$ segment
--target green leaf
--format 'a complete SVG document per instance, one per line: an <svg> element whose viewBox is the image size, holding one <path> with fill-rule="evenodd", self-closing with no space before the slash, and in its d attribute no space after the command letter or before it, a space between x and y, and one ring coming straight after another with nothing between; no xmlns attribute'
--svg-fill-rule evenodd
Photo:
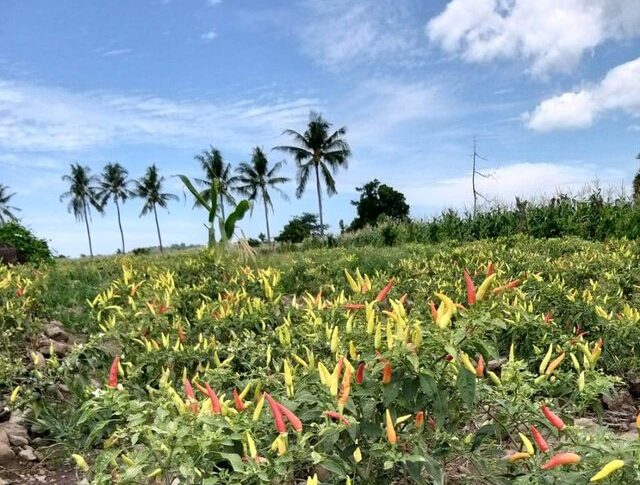
<svg viewBox="0 0 640 485"><path fill-rule="evenodd" d="M336 457L325 457L322 462L321 465L330 472L339 476L345 474L347 470L344 463Z"/></svg>
<svg viewBox="0 0 640 485"><path fill-rule="evenodd" d="M246 200L241 200L237 205L232 213L228 216L226 221L224 223L224 234L227 240L231 238L235 230L235 226L237 222L243 218L246 213L250 208L250 203Z"/></svg>
<svg viewBox="0 0 640 485"><path fill-rule="evenodd" d="M211 212L211 205L203 198L201 193L197 190L188 177L184 175L177 175L181 180L185 186L191 193L199 204L203 206L207 211Z"/></svg>
<svg viewBox="0 0 640 485"><path fill-rule="evenodd" d="M221 457L226 460L230 463L234 471L239 472L243 471L244 465L240 456L240 455L233 453L220 453Z"/></svg>
<svg viewBox="0 0 640 485"><path fill-rule="evenodd" d="M476 450L483 442L486 438L495 433L495 429L493 424L487 424L478 429L478 430L475 434L473 440L471 450L472 452Z"/></svg>
<svg viewBox="0 0 640 485"><path fill-rule="evenodd" d="M462 400L468 409L472 408L475 400L476 384L476 376L465 368L461 367L458 374L457 384Z"/></svg>

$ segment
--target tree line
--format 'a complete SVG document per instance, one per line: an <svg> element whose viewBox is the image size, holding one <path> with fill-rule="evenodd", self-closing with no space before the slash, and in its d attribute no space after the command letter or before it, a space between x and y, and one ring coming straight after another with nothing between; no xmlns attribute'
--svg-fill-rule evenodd
<svg viewBox="0 0 640 485"><path fill-rule="evenodd" d="M140 216L153 213L156 226L160 251L163 247L157 208L167 209L170 201L179 199L176 195L164 190L165 177L161 176L155 164L147 168L144 176L138 180L130 179L128 170L119 163L107 163L99 176L91 173L91 168L74 162L70 167L70 173L62 177L69 185L69 189L60 196L61 201L68 201L68 209L78 220L85 223L90 255L94 254L89 221L92 211L103 213L110 202L116 206L117 221L121 239L121 252L126 253L125 240L121 217L121 205L133 198L142 198L143 204ZM226 162L218 149L211 146L193 157L201 166L203 176L194 179L201 189L200 195L203 200L209 200L213 189L220 199L218 205L223 221L228 206L236 204L235 194L246 197L251 202L261 202L264 210L267 243L271 243L271 232L269 222L269 209L273 210L272 192L278 192L284 199L288 199L287 194L279 187L291 180L279 174L285 163L284 159L273 164L261 147L253 148L250 162L242 162L234 169ZM346 126L331 132L331 124L319 114L312 112L306 130L302 133L288 128L282 133L292 138L292 145L274 146L273 150L284 152L292 155L297 167L297 179L296 197L301 198L306 189L309 178L315 176L320 223L320 237L324 235L322 196L322 181L329 196L336 193L334 176L339 168L346 168L351 151L345 138ZM6 212L12 209L7 204L12 194L4 194L7 200L3 206L0 198L0 217L4 206ZM6 188L0 185L0 197Z"/></svg>

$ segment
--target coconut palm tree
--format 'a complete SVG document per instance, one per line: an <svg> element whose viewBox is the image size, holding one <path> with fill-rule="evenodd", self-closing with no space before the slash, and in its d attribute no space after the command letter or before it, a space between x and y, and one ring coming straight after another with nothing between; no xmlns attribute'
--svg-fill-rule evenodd
<svg viewBox="0 0 640 485"><path fill-rule="evenodd" d="M337 193L333 176L340 167L347 167L348 159L351 154L350 148L344 137L346 133L346 126L330 133L331 124L319 114L311 112L307 129L303 134L291 129L285 130L283 134L291 136L296 145L280 146L273 148L292 154L297 164L297 184L296 195L299 199L304 192L311 172L315 172L316 186L318 200L321 238L324 234L323 210L322 206L321 173L325 183L328 196Z"/></svg>
<svg viewBox="0 0 640 485"><path fill-rule="evenodd" d="M234 204L235 200L231 193L232 186L234 179L231 175L231 165L225 163L220 151L210 145L209 150L204 150L193 158L200 163L202 168L205 173L205 179L200 179L196 178L195 181L206 188L200 194L205 200L209 200L210 196L210 188L213 180L218 180L218 191L220 199L220 207L223 220L226 220L225 213L224 202L226 201L230 204Z"/></svg>
<svg viewBox="0 0 640 485"><path fill-rule="evenodd" d="M269 168L269 162L263 151L260 147L255 147L252 154L251 163L241 162L236 171L237 173L235 190L247 197L250 201L254 201L261 197L264 206L266 226L267 238L268 243L271 244L268 210L270 206L273 212L273 206L271 197L268 189L272 189L280 193L286 201L288 197L277 185L283 184L291 180L285 177L277 176L278 172L286 162L281 160Z"/></svg>
<svg viewBox="0 0 640 485"><path fill-rule="evenodd" d="M157 207L167 208L169 200L178 200L177 196L171 193L163 192L163 188L162 184L165 179L163 176L159 176L157 166L154 164L147 168L145 175L138 181L136 181L136 186L135 191L136 195L144 200L144 204L140 214L142 216L147 214L152 211L154 215L159 243L160 251L163 252L163 248L157 213Z"/></svg>
<svg viewBox="0 0 640 485"><path fill-rule="evenodd" d="M633 194L634 200L640 202L640 171L639 169L633 180ZM640 160L640 154L638 154L636 158L636 159Z"/></svg>
<svg viewBox="0 0 640 485"><path fill-rule="evenodd" d="M13 212L21 210L16 207L9 205L10 200L16 193L9 193L9 187L2 184L0 184L0 224L10 221L18 220Z"/></svg>
<svg viewBox="0 0 640 485"><path fill-rule="evenodd" d="M101 179L99 184L100 188L98 194L100 200L103 207L107 204L110 199L113 199L117 210L117 219L121 237L122 253L125 254L125 243L123 230L121 221L120 202L124 203L129 198L136 194L129 188L134 182L127 179L128 175L128 171L118 163L107 163L103 170Z"/></svg>
<svg viewBox="0 0 640 485"><path fill-rule="evenodd" d="M99 181L98 177L90 174L90 168L76 163L71 165L71 174L62 176L62 180L70 184L69 190L61 195L60 200L69 199L68 207L68 211L74 214L76 220L85 222L89 245L90 256L93 257L92 243L89 223L91 206L99 212L103 212L103 207L98 196L98 189L97 185Z"/></svg>

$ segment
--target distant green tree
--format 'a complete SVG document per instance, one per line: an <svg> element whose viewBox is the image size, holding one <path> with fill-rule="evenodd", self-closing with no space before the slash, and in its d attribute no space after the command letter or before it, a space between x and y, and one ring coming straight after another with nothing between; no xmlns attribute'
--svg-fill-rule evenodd
<svg viewBox="0 0 640 485"><path fill-rule="evenodd" d="M219 199L219 206L223 220L226 219L224 203L235 204L235 199L231 193L232 185L235 179L231 174L231 165L225 162L220 151L211 145L208 150L204 150L199 154L194 157L200 164L205 174L205 178L195 178L197 183L205 188L200 194L203 199L207 201L210 200L210 192L213 181L217 181L217 191ZM196 200L197 205L200 203Z"/></svg>
<svg viewBox="0 0 640 485"><path fill-rule="evenodd" d="M62 180L69 183L69 190L61 195L60 200L69 199L68 210L73 213L77 221L84 221L86 226L90 252L90 256L93 257L93 253L91 235L89 226L90 212L91 207L95 208L99 213L103 211L103 207L98 196L98 187L99 179L95 176L91 174L90 168L76 163L70 165L71 173L62 177Z"/></svg>
<svg viewBox="0 0 640 485"><path fill-rule="evenodd" d="M302 134L294 130L289 129L282 133L292 137L295 145L287 146L280 146L273 148L292 154L297 164L297 184L296 195L299 199L306 189L307 183L312 171L315 173L317 196L318 196L320 237L324 236L324 229L321 182L320 172L325 183L327 194L331 196L337 193L333 176L339 168L346 168L351 151L347 142L344 138L347 130L343 127L331 133L331 124L319 114L311 112L306 132Z"/></svg>
<svg viewBox="0 0 640 485"><path fill-rule="evenodd" d="M5 222L18 220L14 212L21 210L16 207L9 205L11 199L16 193L9 193L9 187L2 184L0 184L0 224Z"/></svg>
<svg viewBox="0 0 640 485"><path fill-rule="evenodd" d="M288 199L287 195L277 186L289 182L289 178L278 176L277 174L285 162L281 161L276 163L270 167L269 162L262 149L255 146L252 156L251 163L242 162L235 171L239 174L235 179L237 184L234 189L246 197L251 201L262 199L265 215L267 238L267 242L271 244L271 237L269 224L268 211L269 206L273 212L273 206L271 196L269 192L272 189L280 193L283 198Z"/></svg>
<svg viewBox="0 0 640 485"><path fill-rule="evenodd" d="M352 222L350 226L350 230L356 230L368 225L375 225L381 215L385 215L392 219L401 220L407 220L409 215L410 206L406 203L405 196L391 187L380 183L376 178L361 187L357 187L356 190L361 193L359 200L350 202L357 208L357 216Z"/></svg>
<svg viewBox="0 0 640 485"><path fill-rule="evenodd" d="M300 216L297 216L291 219L284 227L282 232L274 239L279 242L299 243L308 238L313 237L320 237L328 226L322 227L318 222L318 217L316 214L304 213Z"/></svg>
<svg viewBox="0 0 640 485"><path fill-rule="evenodd" d="M123 203L135 194L130 188L134 181L128 179L128 172L123 166L118 163L107 163L103 170L99 184L98 196L103 207L112 199L114 201L117 211L117 217L118 225L121 237L121 250L123 254L126 252L124 234L121 220L120 203Z"/></svg>
<svg viewBox="0 0 640 485"><path fill-rule="evenodd" d="M163 192L163 187L164 177L159 175L156 165L154 164L147 168L145 175L136 183L136 195L144 200L144 204L140 214L142 216L147 214L152 211L154 215L159 243L160 252L163 252L163 247L157 212L157 207L167 208L169 200L179 200L177 196L171 193Z"/></svg>

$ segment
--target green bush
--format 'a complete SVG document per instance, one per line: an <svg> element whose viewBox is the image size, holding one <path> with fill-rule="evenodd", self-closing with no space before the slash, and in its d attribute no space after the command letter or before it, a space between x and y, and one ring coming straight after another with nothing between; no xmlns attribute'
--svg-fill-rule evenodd
<svg viewBox="0 0 640 485"><path fill-rule="evenodd" d="M18 254L18 258L20 262L35 262L52 261L52 254L46 240L37 238L32 232L23 226L16 222L10 222L0 225L0 246L8 246L16 249Z"/></svg>

